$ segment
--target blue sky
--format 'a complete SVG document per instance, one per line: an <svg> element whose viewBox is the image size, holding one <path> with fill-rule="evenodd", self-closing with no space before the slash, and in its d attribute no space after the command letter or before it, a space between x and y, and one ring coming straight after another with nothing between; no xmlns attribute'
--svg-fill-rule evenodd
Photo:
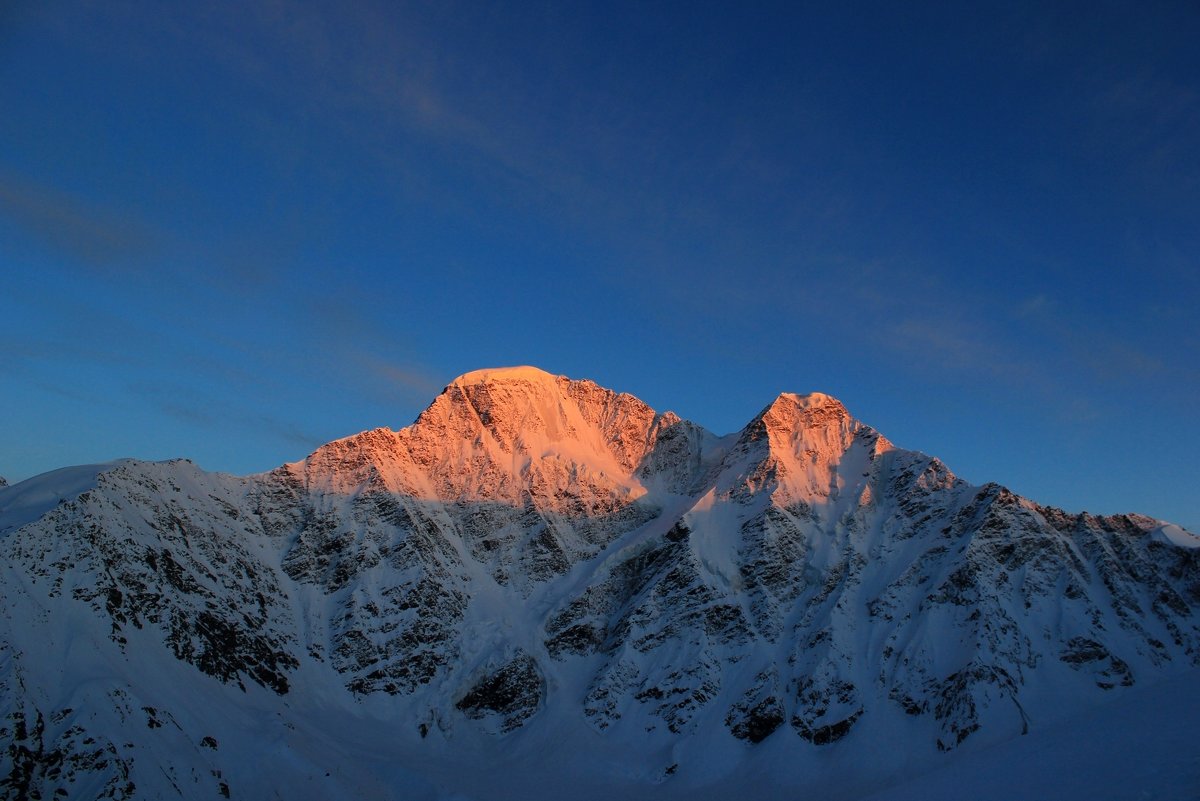
<svg viewBox="0 0 1200 801"><path fill-rule="evenodd" d="M12 481L63 465L129 457L190 457L206 468L247 474L303 457L319 443L371 427L407 425L453 376L480 367L527 363L629 392L722 433L738 429L781 391L828 391L898 444L938 455L968 481L999 481L1032 498L1076 511L1142 511L1200 529L1197 411L1200 392L1200 47L1200 12L1193 3L795 4L738 9L729 4L268 3L49 2L5 3L0 17L0 472Z"/></svg>

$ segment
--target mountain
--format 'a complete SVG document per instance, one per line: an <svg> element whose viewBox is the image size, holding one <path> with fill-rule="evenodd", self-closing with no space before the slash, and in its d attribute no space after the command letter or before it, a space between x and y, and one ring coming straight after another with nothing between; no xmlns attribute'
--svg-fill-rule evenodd
<svg viewBox="0 0 1200 801"><path fill-rule="evenodd" d="M204 472L186 460L152 463L131 460L60 470L0 489L0 786L13 798L278 798L725 797L735 794L856 798L976 756L1024 734L1042 736L1164 682L1192 688L1200 651L1200 537L1143 515L1071 514L1028 501L995 484L970 486L934 457L896 447L827 394L781 394L739 432L722 437L625 394L524 367L468 373L452 382L407 429L369 431L324 445L302 461L246 478Z"/></svg>

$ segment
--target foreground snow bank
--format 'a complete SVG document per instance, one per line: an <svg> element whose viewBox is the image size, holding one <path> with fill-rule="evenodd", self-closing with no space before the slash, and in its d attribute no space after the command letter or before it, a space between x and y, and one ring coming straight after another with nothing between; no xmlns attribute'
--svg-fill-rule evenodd
<svg viewBox="0 0 1200 801"><path fill-rule="evenodd" d="M860 801L945 801L969 798L979 801L1012 801L1016 799L1055 799L1059 801L1128 801L1136 798L1175 801L1200 798L1200 748L1195 735L1196 722L1200 720L1200 672L1193 672L1153 686L1135 689L1114 702L1062 723L972 754L964 754L946 767L871 795Z"/></svg>

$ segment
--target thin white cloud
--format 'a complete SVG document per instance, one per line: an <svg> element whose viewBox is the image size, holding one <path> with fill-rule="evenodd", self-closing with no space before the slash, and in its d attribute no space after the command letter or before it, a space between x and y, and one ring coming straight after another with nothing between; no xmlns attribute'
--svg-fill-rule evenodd
<svg viewBox="0 0 1200 801"><path fill-rule="evenodd" d="M62 190L0 171L0 213L51 249L71 255L80 267L95 272L133 269L143 273L146 261L158 251L158 238L147 224L125 210L98 207Z"/></svg>
<svg viewBox="0 0 1200 801"><path fill-rule="evenodd" d="M1045 293L1038 293L1023 300L1016 308L1015 313L1017 317L1030 317L1042 314L1047 312L1052 308L1053 304L1050 298Z"/></svg>

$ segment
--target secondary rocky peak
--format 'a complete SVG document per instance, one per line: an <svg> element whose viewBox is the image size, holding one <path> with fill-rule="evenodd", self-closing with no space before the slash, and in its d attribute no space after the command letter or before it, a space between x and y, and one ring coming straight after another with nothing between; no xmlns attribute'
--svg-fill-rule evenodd
<svg viewBox="0 0 1200 801"><path fill-rule="evenodd" d="M801 408L836 407L845 411L845 406L840 400L830 395L819 392L813 392L804 394L784 392L777 397L775 403L784 400Z"/></svg>
<svg viewBox="0 0 1200 801"><path fill-rule="evenodd" d="M782 506L798 502L816 505L847 494L860 495L866 492L871 466L877 455L894 447L873 429L852 417L843 404L835 398L821 393L800 394L782 393L743 429L731 461L739 474L745 473L746 485L758 491L769 489L773 501Z"/></svg>
<svg viewBox="0 0 1200 801"><path fill-rule="evenodd" d="M848 411L842 403L831 396L820 393L798 394L785 392L781 394L759 415L769 427L788 429L822 427L832 424L839 424L851 419Z"/></svg>
<svg viewBox="0 0 1200 801"><path fill-rule="evenodd" d="M844 450L854 438L867 435L882 439L877 433L853 417L842 403L834 397L821 393L798 394L782 393L758 415L745 430L755 439L770 436L773 447L804 442L808 451L820 444L819 451Z"/></svg>

